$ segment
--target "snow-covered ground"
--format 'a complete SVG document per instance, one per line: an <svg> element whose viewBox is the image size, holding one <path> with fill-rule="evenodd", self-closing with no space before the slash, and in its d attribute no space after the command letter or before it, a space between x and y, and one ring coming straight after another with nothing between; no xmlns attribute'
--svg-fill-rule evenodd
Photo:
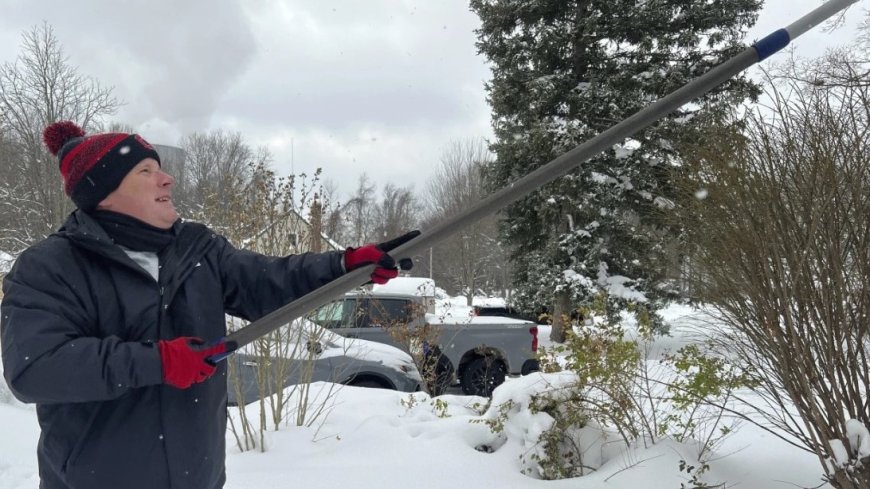
<svg viewBox="0 0 870 489"><path fill-rule="evenodd" d="M328 398L328 410L309 427L284 426L266 435L267 452L239 452L233 436L228 433L227 489L312 488L515 488L575 489L609 487L616 489L692 487L685 472L680 471L680 460L692 461L698 452L692 443L661 442L648 447L626 447L621 441L607 441L595 446L604 461L597 471L583 477L558 481L541 481L522 474L521 457L529 452L523 440L540 427L540 419L526 410L505 426L506 442L490 454L475 448L484 445L497 446L496 436L480 420L484 398L446 394L434 400L424 393L409 394L383 390L316 384L314 390L333 388ZM726 487L765 488L817 487L820 483L820 468L814 456L793 447L758 428L745 423L718 448L703 479L709 483L727 483ZM38 431L34 408L12 401L4 384L0 386L0 426L4 427L0 444L0 489L34 489L38 484L35 453ZM689 342L700 326L688 308L675 307L665 311L674 335L655 347L661 351ZM495 392L495 400L510 397L521 398L540 382L559 382L559 374L533 374L524 378L510 379ZM540 337L545 345L549 329L541 326Z"/></svg>

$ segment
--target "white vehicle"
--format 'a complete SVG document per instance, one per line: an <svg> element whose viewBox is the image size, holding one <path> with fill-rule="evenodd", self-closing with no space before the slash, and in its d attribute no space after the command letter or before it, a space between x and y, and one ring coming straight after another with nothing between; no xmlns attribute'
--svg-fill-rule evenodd
<svg viewBox="0 0 870 489"><path fill-rule="evenodd" d="M284 378L280 385L275 381L266 382L268 395L294 384L323 381L362 387L391 389L406 392L416 392L421 390L422 378L413 360L406 352L394 347L361 339L350 339L327 333L317 340L303 345L284 345L285 354L275 361L276 355L266 358L242 351L230 356L227 361L234 362L239 384L237 389L233 379L228 379L228 405L246 404L258 400L261 394L258 382L265 375L267 379Z"/></svg>

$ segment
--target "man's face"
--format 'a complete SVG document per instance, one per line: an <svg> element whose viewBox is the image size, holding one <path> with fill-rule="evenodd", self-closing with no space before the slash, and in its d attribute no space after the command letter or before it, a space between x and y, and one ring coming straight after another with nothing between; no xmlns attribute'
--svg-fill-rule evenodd
<svg viewBox="0 0 870 489"><path fill-rule="evenodd" d="M171 196L174 183L174 178L162 171L158 162L152 158L146 158L136 165L124 178L119 186L98 205L98 209L106 210L128 215L156 227L163 229L169 229L178 218Z"/></svg>

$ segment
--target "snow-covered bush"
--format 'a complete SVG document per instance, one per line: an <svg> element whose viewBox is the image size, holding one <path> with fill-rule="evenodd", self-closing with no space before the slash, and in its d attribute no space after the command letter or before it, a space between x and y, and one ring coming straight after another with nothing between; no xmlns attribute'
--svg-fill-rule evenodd
<svg viewBox="0 0 870 489"><path fill-rule="evenodd" d="M724 420L723 413L735 390L747 385L748 378L724 359L705 352L700 346L690 345L660 360L647 358L650 336L628 337L622 325L605 321L589 321L568 334L566 344L543 350L541 357L542 373L530 375L496 390L488 410L478 422L486 423L494 433L523 440L523 472L531 476L546 479L559 479L581 476L595 470L607 461L606 441L621 441L624 447L645 446L667 438L697 446L697 460L687 464L686 469L704 467L718 442L731 431L731 426ZM513 429L524 425L524 430Z"/></svg>

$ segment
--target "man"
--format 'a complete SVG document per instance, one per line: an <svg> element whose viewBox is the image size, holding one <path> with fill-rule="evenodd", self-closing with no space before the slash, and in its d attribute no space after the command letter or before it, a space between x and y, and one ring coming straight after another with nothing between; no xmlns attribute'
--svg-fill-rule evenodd
<svg viewBox="0 0 870 489"><path fill-rule="evenodd" d="M37 451L42 489L194 488L217 489L225 482L226 363L212 364L207 357L226 351L223 343L205 347L201 340L215 340L226 335L224 313L255 320L352 269L376 262L372 280L382 284L399 273L387 251L416 235L412 232L386 245L368 245L339 252L270 257L234 248L227 240L199 224L180 221L172 202L173 178L161 170L159 156L145 140L135 134L113 133L88 136L74 124L67 121L47 126L43 137L51 152L58 156L65 191L78 207L57 232L23 252L4 282L0 334L5 378L14 394L22 401L36 404L41 433Z"/></svg>

